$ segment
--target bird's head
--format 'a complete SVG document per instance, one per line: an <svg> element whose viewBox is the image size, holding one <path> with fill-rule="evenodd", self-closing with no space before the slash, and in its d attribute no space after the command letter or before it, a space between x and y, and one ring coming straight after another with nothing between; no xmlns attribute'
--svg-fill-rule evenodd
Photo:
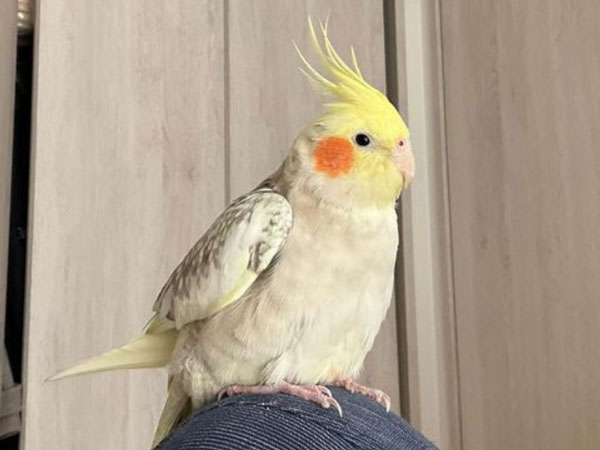
<svg viewBox="0 0 600 450"><path fill-rule="evenodd" d="M396 109L384 95L365 81L358 66L354 52L352 49L352 68L344 62L333 47L328 37L326 26L319 24L324 41L321 45L310 20L309 25L315 50L327 72L324 76L316 70L297 49L303 64L301 70L318 90L326 95L329 101L325 105L326 112L303 131L296 141L295 150L307 177L306 183L322 196L332 201L342 196L345 204L381 207L393 205L403 190L414 177L414 161L409 138L409 130Z"/></svg>

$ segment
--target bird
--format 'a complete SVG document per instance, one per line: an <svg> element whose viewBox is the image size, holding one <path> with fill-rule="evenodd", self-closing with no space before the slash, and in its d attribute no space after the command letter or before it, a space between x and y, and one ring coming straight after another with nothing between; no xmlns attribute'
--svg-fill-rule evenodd
<svg viewBox="0 0 600 450"><path fill-rule="evenodd" d="M327 386L334 385L372 397L389 410L390 398L382 391L359 384L356 379L391 303L398 238L396 202L414 178L415 164L407 124L386 96L364 80L353 47L349 66L332 46L326 21L315 27L309 17L310 39L323 68L320 73L293 43L301 64L300 69L315 89L326 98L322 114L301 130L279 168L251 191L232 202L203 234L172 273L154 301L154 314L141 335L120 348L116 348L59 373L50 379L114 369L169 367L168 395L152 444L153 449L192 412L221 397L248 393L285 393L343 412Z"/></svg>

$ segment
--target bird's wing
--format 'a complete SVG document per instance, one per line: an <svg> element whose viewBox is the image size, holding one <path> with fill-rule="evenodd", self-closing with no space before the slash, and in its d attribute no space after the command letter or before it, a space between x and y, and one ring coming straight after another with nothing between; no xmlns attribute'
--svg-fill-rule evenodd
<svg viewBox="0 0 600 450"><path fill-rule="evenodd" d="M153 307L157 314L156 319L166 318L174 321L178 329L188 323L209 317L239 299L253 283L260 273L266 269L283 246L292 225L292 209L285 197L269 188L264 188L252 192L238 199L221 214L208 230L193 247L175 270L161 291Z"/></svg>

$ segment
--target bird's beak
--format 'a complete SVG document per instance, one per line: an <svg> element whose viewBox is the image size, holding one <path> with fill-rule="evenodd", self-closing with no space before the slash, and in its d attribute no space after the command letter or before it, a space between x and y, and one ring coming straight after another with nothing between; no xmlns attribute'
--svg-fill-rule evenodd
<svg viewBox="0 0 600 450"><path fill-rule="evenodd" d="M409 139L405 139L396 145L392 157L395 165L398 171L401 172L404 177L404 187L408 186L414 177L415 171L415 162L414 157Z"/></svg>

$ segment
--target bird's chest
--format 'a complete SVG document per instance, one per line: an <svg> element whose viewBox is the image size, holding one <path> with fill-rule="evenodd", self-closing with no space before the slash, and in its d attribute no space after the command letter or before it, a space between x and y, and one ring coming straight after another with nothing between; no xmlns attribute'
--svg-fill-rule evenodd
<svg viewBox="0 0 600 450"><path fill-rule="evenodd" d="M295 214L294 227L280 256L271 288L275 298L279 298L290 322L289 326L298 336L298 345L284 357L279 368L283 371L293 374L298 381L313 379L327 379L337 375L350 375L355 373L371 346L389 305L393 280L393 274L398 238L395 212L391 210L347 216L320 212L316 214L299 212Z"/></svg>
<svg viewBox="0 0 600 450"><path fill-rule="evenodd" d="M286 286L298 285L298 289L294 291L297 300L305 307L307 303L313 303L318 309L352 304L367 294L373 293L384 285L393 271L398 241L395 216L381 215L351 218L345 217L317 217L310 215L296 217L293 228L278 261L276 282L280 282Z"/></svg>

